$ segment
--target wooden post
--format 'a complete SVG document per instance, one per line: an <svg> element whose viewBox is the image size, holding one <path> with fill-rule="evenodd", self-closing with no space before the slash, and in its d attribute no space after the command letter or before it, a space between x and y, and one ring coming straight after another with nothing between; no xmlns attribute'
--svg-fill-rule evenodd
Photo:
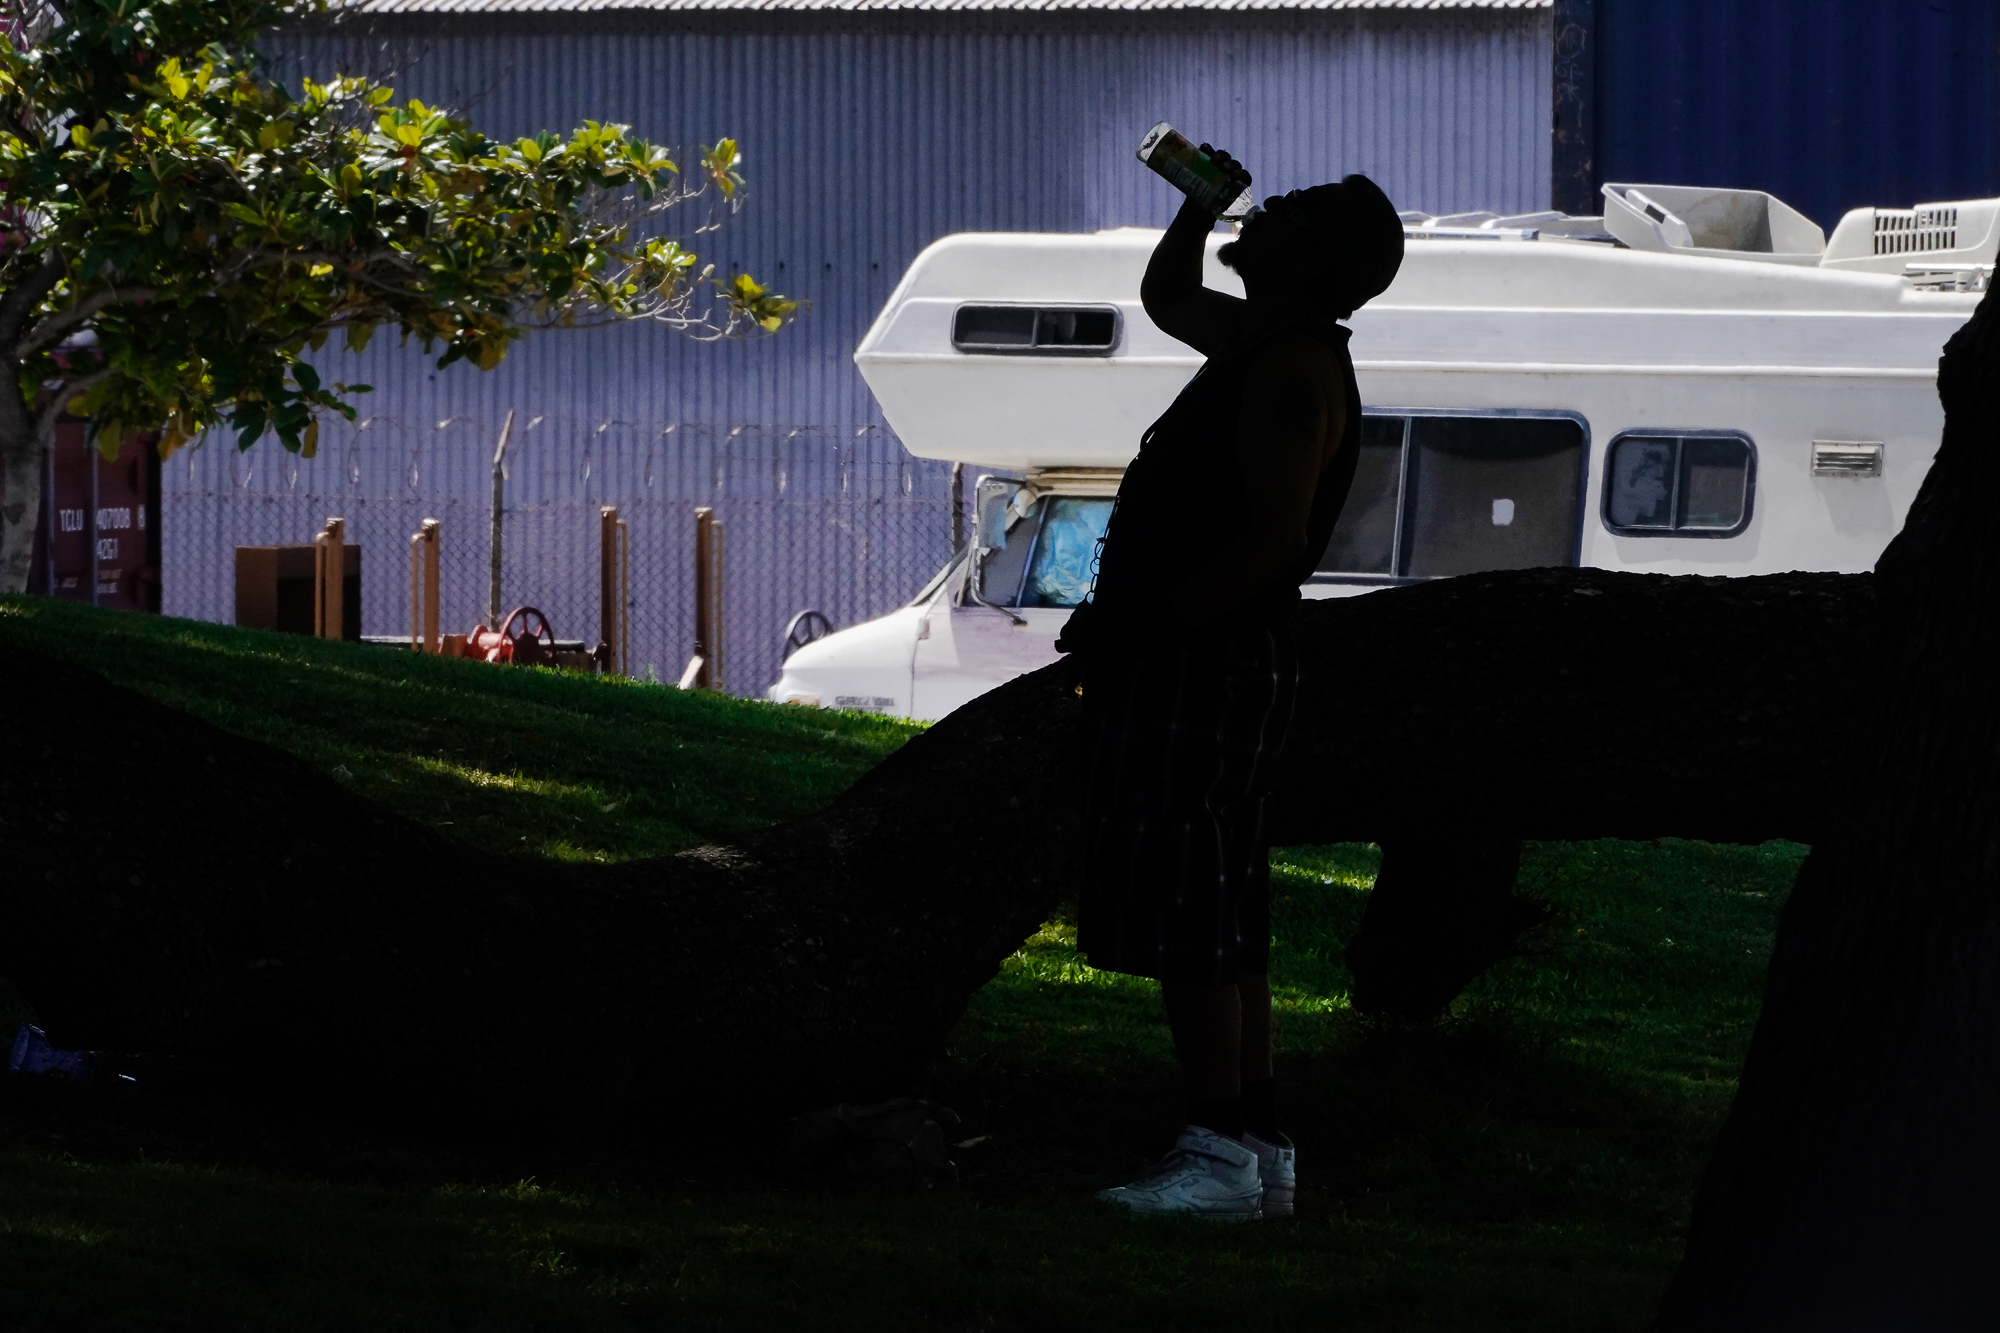
<svg viewBox="0 0 2000 1333"><path fill-rule="evenodd" d="M621 518L616 506L603 506L600 511L600 604L601 638L598 655L604 674L629 675L629 627L626 612L629 584L629 527Z"/></svg>
<svg viewBox="0 0 2000 1333"><path fill-rule="evenodd" d="M315 596L314 631L317 638L339 640L343 638L344 606L344 519L329 516L325 528L314 538L315 572L314 588Z"/></svg>
<svg viewBox="0 0 2000 1333"><path fill-rule="evenodd" d="M698 663L693 684L698 688L713 688L712 652L713 628L711 620L712 608L711 581L712 577L710 528L713 522L713 509L699 506L695 511L696 532L695 549L695 638L693 667Z"/></svg>
<svg viewBox="0 0 2000 1333"><path fill-rule="evenodd" d="M695 639L694 652L680 680L681 688L721 689L723 680L722 664L723 614L722 581L723 525L715 519L711 507L696 508L695 579Z"/></svg>
<svg viewBox="0 0 2000 1333"><path fill-rule="evenodd" d="M439 521L425 518L419 532L411 536L411 627L412 647L416 652L437 654L441 651L439 601Z"/></svg>
<svg viewBox="0 0 2000 1333"><path fill-rule="evenodd" d="M725 548L723 523L711 517L708 527L709 547L709 595L711 602L708 620L710 633L709 648L709 688L719 691L724 689L725 643L726 634L724 620Z"/></svg>
<svg viewBox="0 0 2000 1333"><path fill-rule="evenodd" d="M488 628L500 629L502 613L502 550L505 476L504 461L516 412L510 408L503 425L494 453L491 476L491 512Z"/></svg>
<svg viewBox="0 0 2000 1333"><path fill-rule="evenodd" d="M617 525L619 541L619 632L618 651L621 668L629 671L630 656L629 635L630 617L628 613L630 602L629 559L629 525L622 518Z"/></svg>

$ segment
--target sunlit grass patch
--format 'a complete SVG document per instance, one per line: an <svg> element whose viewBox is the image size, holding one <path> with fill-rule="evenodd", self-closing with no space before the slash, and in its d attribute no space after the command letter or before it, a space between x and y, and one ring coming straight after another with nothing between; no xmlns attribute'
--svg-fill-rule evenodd
<svg viewBox="0 0 2000 1333"><path fill-rule="evenodd" d="M456 837L497 851L600 862L669 854L817 809L920 729L898 719L778 705L554 670L509 667L21 597L1 600L0 639L62 657L242 735L284 748L367 796Z"/></svg>
<svg viewBox="0 0 2000 1333"><path fill-rule="evenodd" d="M1067 909L1064 914L1046 923L1002 964L1001 976L1035 984L1078 985L1106 988L1146 988L1148 984L1144 979L1091 968L1077 948L1076 926Z"/></svg>

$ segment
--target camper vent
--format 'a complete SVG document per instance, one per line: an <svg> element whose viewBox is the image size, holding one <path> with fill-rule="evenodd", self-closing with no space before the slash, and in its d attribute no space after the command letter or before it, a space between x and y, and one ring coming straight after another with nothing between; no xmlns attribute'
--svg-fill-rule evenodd
<svg viewBox="0 0 2000 1333"><path fill-rule="evenodd" d="M1874 223L1874 253L1879 256L1956 249L1958 209L1954 207L1929 207L1905 210L1876 209Z"/></svg>
<svg viewBox="0 0 2000 1333"><path fill-rule="evenodd" d="M1811 474L1815 476L1828 477L1875 478L1882 475L1884 444L1880 442L1814 440L1812 444Z"/></svg>

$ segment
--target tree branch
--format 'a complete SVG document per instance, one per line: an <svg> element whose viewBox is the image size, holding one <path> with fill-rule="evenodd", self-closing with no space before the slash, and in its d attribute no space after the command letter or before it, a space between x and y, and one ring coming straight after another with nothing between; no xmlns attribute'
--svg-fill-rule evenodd
<svg viewBox="0 0 2000 1333"><path fill-rule="evenodd" d="M71 399L116 373L113 367L105 367L73 380L63 380L37 415L35 425L35 437L38 441L47 439Z"/></svg>
<svg viewBox="0 0 2000 1333"><path fill-rule="evenodd" d="M15 346L15 359L21 359L56 343L88 321L91 316L112 305L125 301L149 298L157 293L157 287L112 288L94 293L73 305L46 318Z"/></svg>
<svg viewBox="0 0 2000 1333"><path fill-rule="evenodd" d="M13 348L30 314L60 281L67 269L67 263L56 251L47 251L41 263L27 279L0 298L0 347ZM21 354L16 348L13 359L18 360Z"/></svg>

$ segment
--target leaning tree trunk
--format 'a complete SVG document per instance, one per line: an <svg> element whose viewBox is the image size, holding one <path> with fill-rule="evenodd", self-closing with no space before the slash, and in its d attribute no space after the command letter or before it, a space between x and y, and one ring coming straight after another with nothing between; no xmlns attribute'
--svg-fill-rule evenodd
<svg viewBox="0 0 2000 1333"><path fill-rule="evenodd" d="M1992 1329L2000 1318L2000 528L1990 508L2000 488L2000 312L1991 293L1947 347L1938 372L1946 424L1940 451L1904 529L1880 561L1879 673L1865 685L1868 723L1852 780L1824 792L1833 807L1782 916L1763 1007L1734 1105L1696 1202L1687 1253L1658 1320L1661 1330L1811 1331Z"/></svg>
<svg viewBox="0 0 2000 1333"><path fill-rule="evenodd" d="M1353 981L1351 1003L1359 1012L1422 1021L1438 1016L1467 984L1517 949L1524 936L1551 919L1551 907L1515 891L1523 845L1515 839L1467 837L1443 827L1427 837L1383 840L1381 864L1357 931L1347 945L1345 961Z"/></svg>
<svg viewBox="0 0 2000 1333"><path fill-rule="evenodd" d="M0 697L15 701L9 759L0 765L0 972L29 996L65 1043L173 1051L285 1095L357 1103L373 1111L551 1124L708 1115L727 1102L781 1111L900 1088L937 1055L967 999L1072 888L1074 675L1064 662L1001 687L918 736L823 812L725 845L623 866L567 867L488 856L365 801L296 760L7 643L0 616ZM1813 836L1839 796L1846 740L1820 686L1865 679L1871 578L1815 574L1720 580L1544 569L1478 576L1309 606L1300 634L1309 680L1273 823L1280 842L1395 839L1443 826L1482 839L1681 835L1726 840Z"/></svg>
<svg viewBox="0 0 2000 1333"><path fill-rule="evenodd" d="M0 594L24 592L28 585L41 500L45 443L39 438L34 417L13 384L0 382Z"/></svg>

